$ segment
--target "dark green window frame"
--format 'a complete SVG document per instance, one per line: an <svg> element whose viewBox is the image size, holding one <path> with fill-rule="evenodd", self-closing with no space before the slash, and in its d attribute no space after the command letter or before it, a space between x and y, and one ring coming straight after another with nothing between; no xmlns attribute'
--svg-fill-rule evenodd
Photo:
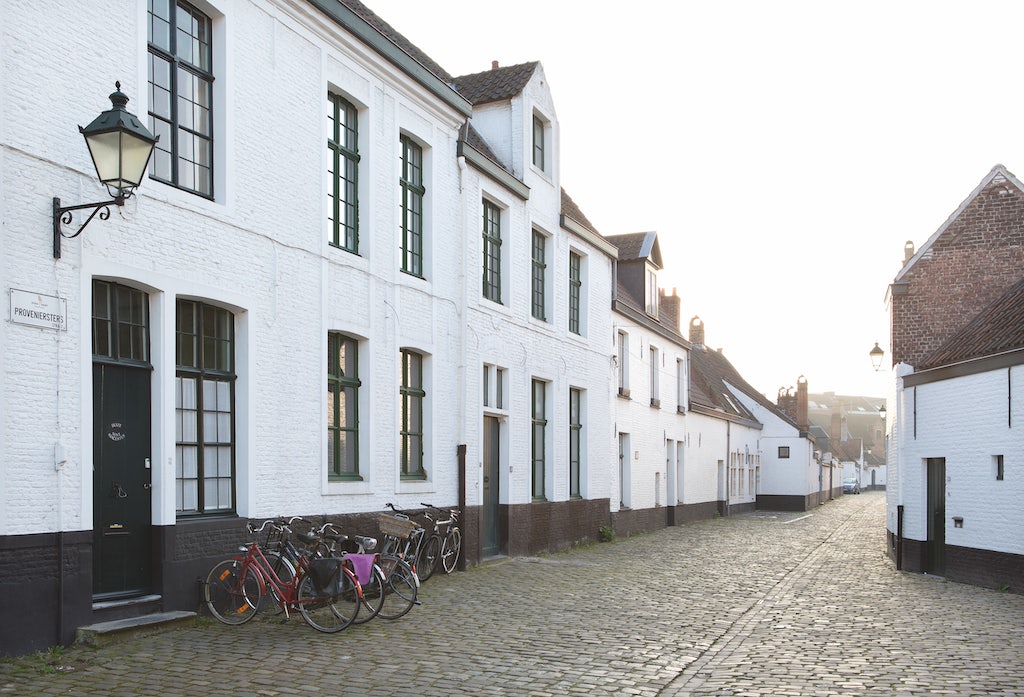
<svg viewBox="0 0 1024 697"><path fill-rule="evenodd" d="M212 20L191 5L180 0L148 0L148 39L149 124L152 132L159 137L150 162L149 173L152 178L210 199L214 197L213 63Z"/></svg>
<svg viewBox="0 0 1024 697"><path fill-rule="evenodd" d="M330 244L358 255L358 166L360 159L358 148L358 112L355 106L339 94L329 93L328 98L331 104L331 134L328 141L331 158L331 196L331 231Z"/></svg>
<svg viewBox="0 0 1024 697"><path fill-rule="evenodd" d="M534 165L543 171L546 171L545 131L545 123L538 115L533 115L533 153L532 160Z"/></svg>
<svg viewBox="0 0 1024 697"><path fill-rule="evenodd" d="M140 290L110 282L94 280L92 286L93 296L92 307L92 351L94 358L149 366L149 310L148 295Z"/></svg>
<svg viewBox="0 0 1024 697"><path fill-rule="evenodd" d="M532 272L531 313L533 317L539 320L546 321L546 299L545 295L546 273L546 247L547 237L535 229L532 236Z"/></svg>
<svg viewBox="0 0 1024 697"><path fill-rule="evenodd" d="M570 388L569 397L569 494L571 498L581 498L582 440L582 390L575 388Z"/></svg>
<svg viewBox="0 0 1024 697"><path fill-rule="evenodd" d="M402 348L401 353L401 384L400 388L401 410L401 479L421 480L427 478L424 466L424 440L423 433L424 411L426 393L423 387L423 355L417 352Z"/></svg>
<svg viewBox="0 0 1024 697"><path fill-rule="evenodd" d="M176 493L176 509L179 516L230 513L235 509L235 423L234 317L228 310L200 302L179 299L177 303L176 326Z"/></svg>
<svg viewBox="0 0 1024 697"><path fill-rule="evenodd" d="M532 498L537 501L546 500L545 491L546 456L546 434L548 421L546 415L546 402L547 382L535 379L532 383Z"/></svg>
<svg viewBox="0 0 1024 697"><path fill-rule="evenodd" d="M327 377L328 401L328 479L351 480L362 480L359 467L359 390L361 382L358 376L358 340L337 332L328 332L328 373Z"/></svg>
<svg viewBox="0 0 1024 697"><path fill-rule="evenodd" d="M579 335L581 332L582 264L582 259L580 255L574 252L570 252L569 259L569 328L570 332Z"/></svg>
<svg viewBox="0 0 1024 697"><path fill-rule="evenodd" d="M423 203L425 188L423 184L423 149L403 134L400 138L401 148L401 164L402 168L400 180L401 196L401 224L402 228L401 251L401 270L406 273L423 278Z"/></svg>
<svg viewBox="0 0 1024 697"><path fill-rule="evenodd" d="M487 299L501 304L502 300L501 295L501 211L496 205L484 199L483 204L483 229L482 233L483 247L483 296Z"/></svg>

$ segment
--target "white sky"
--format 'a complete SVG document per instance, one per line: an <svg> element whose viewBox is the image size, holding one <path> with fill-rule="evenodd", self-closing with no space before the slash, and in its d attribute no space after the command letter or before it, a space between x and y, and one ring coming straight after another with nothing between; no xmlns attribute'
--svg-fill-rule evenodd
<svg viewBox="0 0 1024 697"><path fill-rule="evenodd" d="M885 396L885 374L872 372L867 352L877 340L888 354L888 318L883 295L902 264L904 242L924 243L997 163L1023 176L1021 119L1024 100L1018 53L1024 33L1024 3L1002 0L980 2L818 1L520 0L498 3L480 0L364 0L373 10L455 76L537 59L544 65L561 127L562 185L602 234L657 230L666 267L659 276L662 287L676 287L682 298L683 334L692 315L703 318L708 346L720 348L750 383L771 398L805 374L811 391Z"/></svg>

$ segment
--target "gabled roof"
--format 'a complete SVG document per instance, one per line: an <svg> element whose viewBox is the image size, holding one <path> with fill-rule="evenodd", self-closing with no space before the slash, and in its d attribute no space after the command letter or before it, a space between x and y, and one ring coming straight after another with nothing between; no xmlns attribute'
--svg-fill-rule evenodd
<svg viewBox="0 0 1024 697"><path fill-rule="evenodd" d="M694 346L690 353L690 408L704 407L703 413L710 411L719 412L724 416L747 421L760 425L757 419L739 400L734 397L728 386L730 384L738 388L741 384L756 392L743 379L721 352Z"/></svg>
<svg viewBox="0 0 1024 697"><path fill-rule="evenodd" d="M619 261L648 260L658 269L663 268L662 257L656 231L649 231L606 236L607 240L619 248Z"/></svg>
<svg viewBox="0 0 1024 697"><path fill-rule="evenodd" d="M996 183L1003 183L1008 186L1013 186L1024 194L1024 185L1001 164L997 164L971 193L936 231L916 252L905 264L895 278L894 283L900 283L919 259L929 254L933 245L989 185Z"/></svg>
<svg viewBox="0 0 1024 697"><path fill-rule="evenodd" d="M512 66L500 67L478 73L456 77L451 80L457 91L474 105L479 105L497 101L512 99L521 92L534 74L539 62L534 61Z"/></svg>
<svg viewBox="0 0 1024 697"><path fill-rule="evenodd" d="M952 336L938 349L923 360L917 370L923 370L988 356L1024 348L1024 278L998 300L983 310L973 320Z"/></svg>

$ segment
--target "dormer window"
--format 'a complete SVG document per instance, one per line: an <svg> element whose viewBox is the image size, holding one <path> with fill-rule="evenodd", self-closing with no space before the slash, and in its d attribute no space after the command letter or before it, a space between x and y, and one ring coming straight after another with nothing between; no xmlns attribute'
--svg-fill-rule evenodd
<svg viewBox="0 0 1024 697"><path fill-rule="evenodd" d="M645 298L645 310L648 315L656 318L658 315L658 290L656 269L649 264L646 269Z"/></svg>

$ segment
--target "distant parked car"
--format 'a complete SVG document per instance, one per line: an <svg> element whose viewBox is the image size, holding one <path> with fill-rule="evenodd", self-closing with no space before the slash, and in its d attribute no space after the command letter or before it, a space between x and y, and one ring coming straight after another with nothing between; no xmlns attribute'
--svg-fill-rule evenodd
<svg viewBox="0 0 1024 697"><path fill-rule="evenodd" d="M854 477L848 477L843 479L843 493L845 494L849 493L856 494L860 493L859 481Z"/></svg>

